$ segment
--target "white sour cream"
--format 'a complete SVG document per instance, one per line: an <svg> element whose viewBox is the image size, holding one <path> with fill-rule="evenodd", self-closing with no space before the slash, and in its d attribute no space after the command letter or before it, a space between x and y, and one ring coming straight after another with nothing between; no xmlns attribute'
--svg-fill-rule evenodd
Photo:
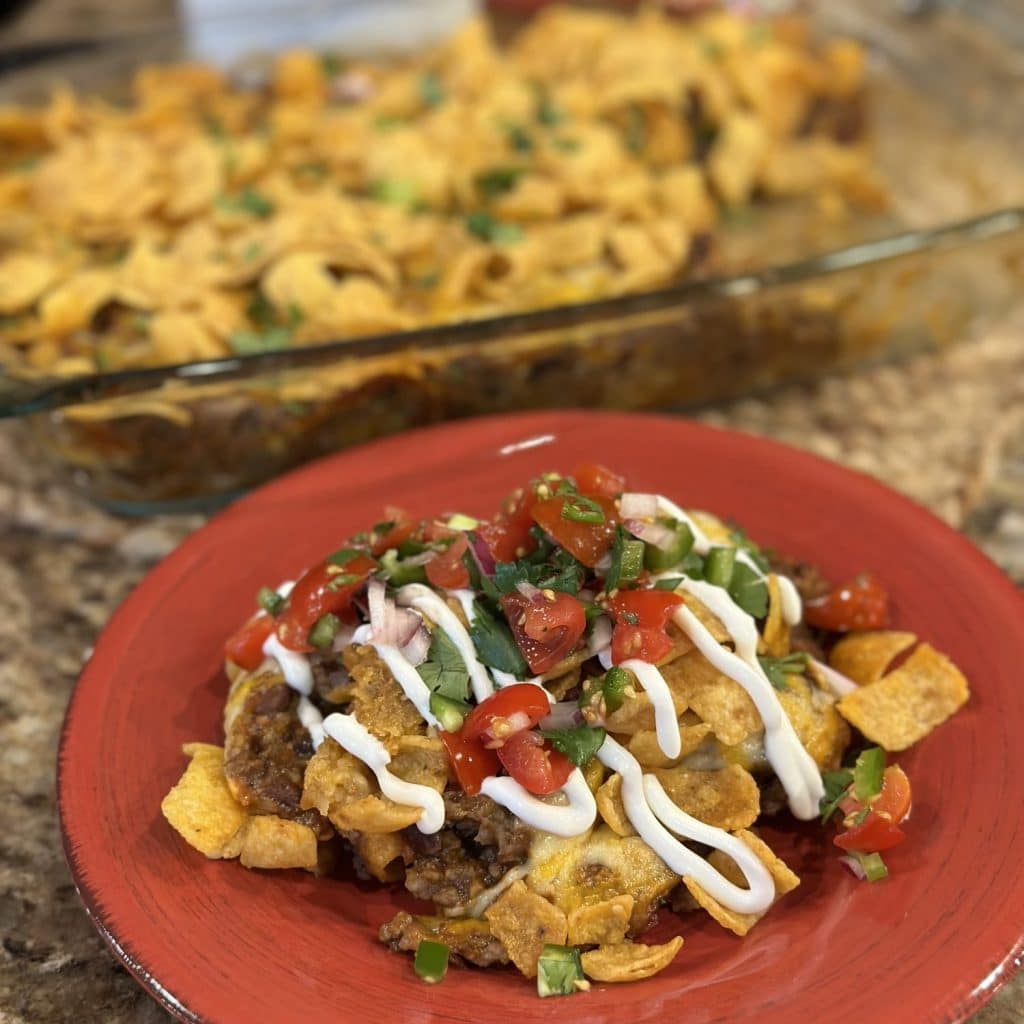
<svg viewBox="0 0 1024 1024"><path fill-rule="evenodd" d="M684 604L676 607L673 613L674 620L713 666L744 687L753 702L765 728L765 755L785 789L790 807L794 815L801 820L810 820L818 815L820 799L824 793L821 777L816 765L801 743L770 682L760 669L756 670L744 659L723 647Z"/></svg>
<svg viewBox="0 0 1024 1024"><path fill-rule="evenodd" d="M394 645L372 644L378 655L388 668L403 691L423 719L430 725L437 726L439 722L430 710L431 691L410 661Z"/></svg>
<svg viewBox="0 0 1024 1024"><path fill-rule="evenodd" d="M306 728L310 735L314 750L318 750L325 737L323 725L323 716L313 703L306 696L301 696L298 705L298 716L302 725Z"/></svg>
<svg viewBox="0 0 1024 1024"><path fill-rule="evenodd" d="M445 820L445 806L441 794L429 787L405 781L394 775L388 768L391 758L385 746L365 728L353 715L332 712L323 722L323 730L342 747L369 767L376 777L382 793L397 803L423 808L417 827L423 834L434 834L443 827Z"/></svg>
<svg viewBox="0 0 1024 1024"><path fill-rule="evenodd" d="M396 595L396 604L413 608L429 618L438 626L445 631L460 653L470 677L471 685L477 702L482 702L494 693L494 685L485 667L478 659L473 642L466 629L441 597L423 584L413 583L400 588Z"/></svg>
<svg viewBox="0 0 1024 1024"><path fill-rule="evenodd" d="M565 837L580 835L590 829L596 819L597 809L595 799L580 770L575 768L561 791L569 801L562 805L548 803L531 794L511 777L488 777L482 783L481 792L508 809L527 825L542 831Z"/></svg>
<svg viewBox="0 0 1024 1024"><path fill-rule="evenodd" d="M597 755L604 765L622 776L622 800L628 818L640 836L673 872L681 876L692 878L715 899L737 913L761 913L769 907L775 895L774 883L768 871L744 844L723 830L703 823L686 814L669 799L654 776L644 776L641 766L634 756L609 736L605 740ZM718 872L707 860L690 850L670 832L669 827L680 836L720 849L734 859L740 867L749 886L746 890L739 888ZM648 781L653 783L648 793ZM654 805L648 801L654 796Z"/></svg>
<svg viewBox="0 0 1024 1024"><path fill-rule="evenodd" d="M290 650L281 643L275 632L271 632L264 644L262 650L264 655L273 659L277 662L288 686L303 696L308 696L313 691L313 676L308 658L302 653Z"/></svg>
<svg viewBox="0 0 1024 1024"><path fill-rule="evenodd" d="M666 757L676 759L681 755L681 736L676 712L671 692L666 681L659 670L654 665L638 659L628 659L618 666L633 673L651 701L655 713L656 733L659 745Z"/></svg>

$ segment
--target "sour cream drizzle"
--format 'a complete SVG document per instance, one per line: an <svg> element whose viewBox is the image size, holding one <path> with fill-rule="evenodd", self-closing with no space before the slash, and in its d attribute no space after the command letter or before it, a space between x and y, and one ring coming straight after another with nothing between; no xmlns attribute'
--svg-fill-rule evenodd
<svg viewBox="0 0 1024 1024"><path fill-rule="evenodd" d="M707 825L686 814L667 797L656 777L644 774L638 760L609 735L597 753L599 760L622 778L622 798L627 817L640 836L675 874L692 878L716 900L738 913L761 913L772 903L775 893L773 880L761 861L742 842L720 828ZM725 878L705 859L692 851L671 834L670 829L680 836L720 849L731 857L741 869L750 888L742 889Z"/></svg>
<svg viewBox="0 0 1024 1024"><path fill-rule="evenodd" d="M309 732L314 750L318 750L325 737L323 722L323 716L313 703L306 696L301 696L298 705L298 715L301 723Z"/></svg>
<svg viewBox="0 0 1024 1024"><path fill-rule="evenodd" d="M271 632L261 649L266 657L273 658L278 664L288 686L300 694L307 697L313 692L313 676L308 658L302 653L290 650L281 643L275 632Z"/></svg>
<svg viewBox="0 0 1024 1024"><path fill-rule="evenodd" d="M396 595L396 604L411 607L429 618L446 632L459 651L470 677L472 688L477 702L482 702L494 693L494 687L485 667L477 658L474 645L466 629L441 597L424 584L413 583L400 588Z"/></svg>
<svg viewBox="0 0 1024 1024"><path fill-rule="evenodd" d="M416 824L421 833L434 834L443 827L445 820L445 806L441 794L429 787L405 781L391 773L387 766L391 761L390 755L384 745L363 726L353 715L332 712L323 722L323 730L342 747L365 764L374 772L382 793L389 798L399 803L422 808L423 813Z"/></svg>
<svg viewBox="0 0 1024 1024"><path fill-rule="evenodd" d="M511 777L490 776L483 781L480 791L505 807L531 827L563 837L571 837L584 833L595 823L597 811L596 802L586 781L579 769L575 769L561 790L569 802L562 805L548 803L531 794Z"/></svg>
<svg viewBox="0 0 1024 1024"><path fill-rule="evenodd" d="M632 672L650 699L655 713L656 733L660 748L669 759L677 759L681 753L681 735L672 695L667 683L659 670L653 664L637 659L630 659L621 663L620 667Z"/></svg>
<svg viewBox="0 0 1024 1024"><path fill-rule="evenodd" d="M737 654L724 648L685 605L678 605L674 613L675 621L712 665L744 688L754 703L765 729L765 755L786 791L790 808L795 816L802 820L812 819L819 814L819 802L825 791L817 766L802 745L771 684L760 669L756 670Z"/></svg>

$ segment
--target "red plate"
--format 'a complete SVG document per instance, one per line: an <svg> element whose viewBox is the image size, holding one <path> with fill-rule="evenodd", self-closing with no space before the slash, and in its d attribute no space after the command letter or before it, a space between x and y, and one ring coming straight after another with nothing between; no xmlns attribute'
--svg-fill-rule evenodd
<svg viewBox="0 0 1024 1024"><path fill-rule="evenodd" d="M1005 981L1024 949L1024 805L1020 793L1024 698L1024 602L1009 581L971 545L928 513L866 477L775 444L674 419L635 416L540 413L472 421L404 435L329 458L271 484L222 513L155 569L113 617L77 687L66 719L59 760L59 802L67 856L83 901L112 949L150 992L183 1020L242 1024L439 1021L655 1021L861 1024L865 1021L910 1023L963 1021ZM804 881L744 940L723 931L704 915L663 916L660 930L678 927L687 941L674 966L651 980L560 1000L539 1000L531 984L511 971L452 970L441 987L427 987L414 976L408 957L390 954L375 941L376 929L405 901L399 893L353 880L320 880L299 872L264 873L202 858L174 834L158 812L161 799L185 767L180 745L192 739L221 743L222 641L251 610L257 587L289 577L396 503L419 516L457 509L486 516L509 489L539 471L596 459L628 475L629 483L738 520L758 540L814 562L837 579L873 567L892 593L898 623L932 641L966 671L974 691L969 706L901 760L914 780L914 812L907 843L886 855L893 877L877 885L855 882L838 863L828 835L814 826L765 829Z"/></svg>

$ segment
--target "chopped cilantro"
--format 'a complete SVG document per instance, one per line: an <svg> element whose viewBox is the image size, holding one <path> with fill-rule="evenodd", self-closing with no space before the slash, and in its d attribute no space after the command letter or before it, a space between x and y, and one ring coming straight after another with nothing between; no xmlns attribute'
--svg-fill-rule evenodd
<svg viewBox="0 0 1024 1024"><path fill-rule="evenodd" d="M474 617L470 631L475 646L481 661L488 666L523 677L527 672L528 668L514 640L507 624L497 619L480 600L474 601Z"/></svg>
<svg viewBox="0 0 1024 1024"><path fill-rule="evenodd" d="M358 549L349 547L345 547L337 550L327 557L327 562L333 565L337 565L343 567L355 558L364 553Z"/></svg>
<svg viewBox="0 0 1024 1024"><path fill-rule="evenodd" d="M432 692L450 700L465 701L468 696L470 678L463 659L456 646L445 631L437 627L433 631L427 660L416 668L418 673Z"/></svg>
<svg viewBox="0 0 1024 1024"><path fill-rule="evenodd" d="M524 168L510 165L493 167L477 174L474 179L474 183L477 190L482 196L488 199L493 199L513 189L521 176L524 172Z"/></svg>
<svg viewBox="0 0 1024 1024"><path fill-rule="evenodd" d="M415 207L418 201L417 186L415 182L407 179L397 178L384 178L373 182L370 188L370 194L376 201L410 210Z"/></svg>
<svg viewBox="0 0 1024 1024"><path fill-rule="evenodd" d="M774 688L781 691L787 689L786 674L800 675L806 671L807 663L807 656L805 652L800 651L791 653L782 658L758 657L758 661Z"/></svg>
<svg viewBox="0 0 1024 1024"><path fill-rule="evenodd" d="M229 212L235 212L246 213L259 218L265 218L271 215L275 208L273 203L261 193L248 186L242 192L235 194L226 194L217 198L216 204L219 208Z"/></svg>
<svg viewBox="0 0 1024 1024"><path fill-rule="evenodd" d="M437 106L445 100L446 96L445 88L438 75L434 72L427 72L420 77L419 84L419 91L420 97L425 106L432 108Z"/></svg>
<svg viewBox="0 0 1024 1024"><path fill-rule="evenodd" d="M853 781L853 772L847 768L837 771L826 771L822 773L822 779L825 791L820 801L821 820L822 824L827 823L838 808L839 803L846 795Z"/></svg>
<svg viewBox="0 0 1024 1024"><path fill-rule="evenodd" d="M329 78L333 78L340 74L344 69L345 65L345 61L335 53L322 53L320 57L321 68L324 75Z"/></svg>
<svg viewBox="0 0 1024 1024"><path fill-rule="evenodd" d="M508 143L511 148L517 152L524 153L531 152L534 148L534 143L531 135L523 126L515 124L510 124L506 128Z"/></svg>
<svg viewBox="0 0 1024 1024"><path fill-rule="evenodd" d="M251 355L283 350L288 347L291 340L291 333L284 327L272 327L262 331L235 331L228 337L229 345L237 355Z"/></svg>
<svg viewBox="0 0 1024 1024"><path fill-rule="evenodd" d="M523 236L522 230L518 225L501 222L485 211L477 211L467 215L464 222L467 230L476 237L484 241L498 243L505 243L519 241Z"/></svg>

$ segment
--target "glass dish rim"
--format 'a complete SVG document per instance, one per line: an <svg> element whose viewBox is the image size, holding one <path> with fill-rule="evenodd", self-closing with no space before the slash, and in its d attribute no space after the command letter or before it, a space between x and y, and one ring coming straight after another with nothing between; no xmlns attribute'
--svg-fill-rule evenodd
<svg viewBox="0 0 1024 1024"><path fill-rule="evenodd" d="M435 351L471 343L487 350L513 336L549 330L601 326L629 316L669 310L676 306L745 297L818 278L884 264L903 257L958 248L1024 233L1024 205L1002 207L990 212L926 228L903 231L780 264L769 264L734 274L673 283L660 288L594 300L430 325L425 327L292 347L272 352L229 356L218 359L61 377L42 375L13 376L0 370L0 419L25 416L73 405L113 399L155 389L174 380L186 385L228 380L244 380L270 373L313 367L342 360L392 355L407 350Z"/></svg>

